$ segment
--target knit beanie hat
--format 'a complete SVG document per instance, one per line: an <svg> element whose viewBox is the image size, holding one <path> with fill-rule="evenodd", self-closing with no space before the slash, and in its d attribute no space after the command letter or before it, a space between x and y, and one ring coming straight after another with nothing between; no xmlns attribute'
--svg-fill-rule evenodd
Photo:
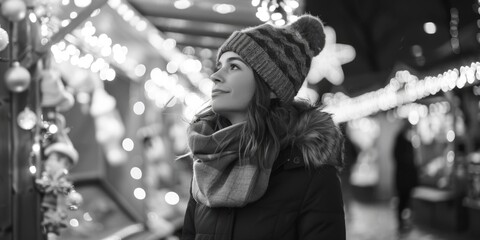
<svg viewBox="0 0 480 240"><path fill-rule="evenodd" d="M323 28L323 24L319 18L308 15L302 15L294 22L288 25L281 27L277 27L267 23L253 27L234 32L223 44L218 51L217 61L224 52L232 51L239 55L267 84L282 102L287 103L291 103L298 92L309 71L312 58L320 53L325 44L325 36Z"/></svg>

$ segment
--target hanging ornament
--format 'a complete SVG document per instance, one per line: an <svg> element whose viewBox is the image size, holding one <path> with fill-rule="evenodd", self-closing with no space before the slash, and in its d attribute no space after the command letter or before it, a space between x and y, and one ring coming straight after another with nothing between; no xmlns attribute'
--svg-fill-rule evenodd
<svg viewBox="0 0 480 240"><path fill-rule="evenodd" d="M57 111L58 110L62 112L69 110L74 104L74 98L72 93L68 92L62 82L61 78L61 74L58 70L49 69L45 70L41 73L42 77L41 85L42 97L42 104L41 102L42 107L57 107Z"/></svg>
<svg viewBox="0 0 480 240"><path fill-rule="evenodd" d="M66 199L66 204L70 210L74 211L78 209L79 205L83 202L83 198L82 195L74 190L71 190L67 196Z"/></svg>
<svg viewBox="0 0 480 240"><path fill-rule="evenodd" d="M70 167L78 162L79 154L73 146L64 129L60 128L57 134L58 141L53 143L49 145L45 148L45 153L49 158L53 158L52 164L54 169L58 170L59 167L63 167L63 169L70 169Z"/></svg>
<svg viewBox="0 0 480 240"><path fill-rule="evenodd" d="M5 78L6 84L9 90L15 92L21 92L26 90L29 86L31 81L31 77L30 74L27 69L21 66L19 62L18 63L17 61L12 63L12 67L7 70L5 74Z"/></svg>
<svg viewBox="0 0 480 240"><path fill-rule="evenodd" d="M19 114L17 119L17 123L22 129L27 130L31 130L35 125L37 121L37 117L35 113L27 107L25 107L25 109L21 112Z"/></svg>
<svg viewBox="0 0 480 240"><path fill-rule="evenodd" d="M56 233L50 232L47 234L47 240L58 240L58 236L59 237Z"/></svg>
<svg viewBox="0 0 480 240"><path fill-rule="evenodd" d="M54 235L59 235L61 230L67 227L67 223L66 221L68 216L63 210L52 208L47 208L43 215L44 217L41 223L45 230L48 234L48 240L55 239L56 239Z"/></svg>
<svg viewBox="0 0 480 240"><path fill-rule="evenodd" d="M1 11L3 16L7 18L8 20L13 22L17 22L25 18L26 14L26 9L27 11L26 4L21 0L8 0L4 2L3 2L1 6Z"/></svg>
<svg viewBox="0 0 480 240"><path fill-rule="evenodd" d="M0 27L0 51L2 51L8 46L9 42L9 38L8 34L4 29Z"/></svg>

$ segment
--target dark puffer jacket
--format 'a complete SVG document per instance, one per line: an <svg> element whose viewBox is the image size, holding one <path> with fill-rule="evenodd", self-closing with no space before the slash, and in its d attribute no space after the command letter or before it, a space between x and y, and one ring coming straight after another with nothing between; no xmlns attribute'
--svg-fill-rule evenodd
<svg viewBox="0 0 480 240"><path fill-rule="evenodd" d="M282 150L274 165L266 193L257 201L240 208L210 208L190 198L185 218L182 240L314 240L342 240L346 238L344 212L340 182L337 169L341 164L341 156L342 136L328 114L315 110L310 109L301 115L294 130L296 136L292 146Z"/></svg>

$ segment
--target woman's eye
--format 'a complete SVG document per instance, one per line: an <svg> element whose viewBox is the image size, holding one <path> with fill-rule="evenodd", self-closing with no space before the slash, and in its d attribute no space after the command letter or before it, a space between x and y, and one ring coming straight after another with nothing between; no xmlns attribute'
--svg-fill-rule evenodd
<svg viewBox="0 0 480 240"><path fill-rule="evenodd" d="M234 64L230 64L230 70L234 70L239 69L238 65Z"/></svg>

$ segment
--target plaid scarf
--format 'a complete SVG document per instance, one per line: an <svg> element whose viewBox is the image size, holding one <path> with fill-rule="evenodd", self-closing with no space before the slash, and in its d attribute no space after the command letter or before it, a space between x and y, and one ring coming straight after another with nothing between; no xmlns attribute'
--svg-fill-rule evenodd
<svg viewBox="0 0 480 240"><path fill-rule="evenodd" d="M194 159L193 168L192 195L196 201L204 204L209 207L240 207L257 200L264 194L267 188L271 169L263 170L258 166L253 164L254 160L247 164L240 165L239 140L244 123L239 123L219 130L215 132L207 121L198 121L190 126L188 133L188 144Z"/></svg>

